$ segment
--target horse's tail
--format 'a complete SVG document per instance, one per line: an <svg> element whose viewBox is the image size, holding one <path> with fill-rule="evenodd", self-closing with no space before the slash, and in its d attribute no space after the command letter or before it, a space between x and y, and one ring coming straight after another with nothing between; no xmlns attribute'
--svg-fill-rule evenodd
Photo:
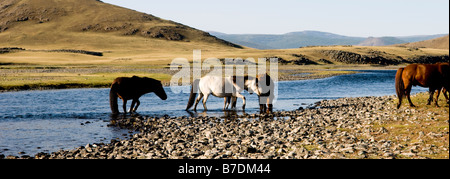
<svg viewBox="0 0 450 179"><path fill-rule="evenodd" d="M117 90L117 83L113 83L111 86L110 92L109 96L110 94L110 107L113 114L118 114L119 112L118 108L118 104L117 97L118 99Z"/></svg>
<svg viewBox="0 0 450 179"><path fill-rule="evenodd" d="M187 105L186 110L189 110L193 105L195 101L196 96L198 92L199 81L201 80L197 79L196 78L192 84L189 100Z"/></svg>
<svg viewBox="0 0 450 179"><path fill-rule="evenodd" d="M396 94L397 94L399 101L399 103L397 107L398 108L400 107L403 97L404 99L405 92L405 88L403 80L402 75L404 68L399 68L396 74L395 81Z"/></svg>

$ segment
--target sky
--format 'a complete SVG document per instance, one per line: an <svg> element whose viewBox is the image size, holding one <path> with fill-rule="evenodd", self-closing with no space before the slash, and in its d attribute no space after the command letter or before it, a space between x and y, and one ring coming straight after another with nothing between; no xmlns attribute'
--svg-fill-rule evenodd
<svg viewBox="0 0 450 179"><path fill-rule="evenodd" d="M363 37L399 36L445 34L449 34L449 0L443 0L269 0L230 0L222 1L200 0L101 0L104 2L146 13L165 19L177 22L205 31L215 31L230 34L281 34L298 31L313 30L334 33L341 35Z"/></svg>

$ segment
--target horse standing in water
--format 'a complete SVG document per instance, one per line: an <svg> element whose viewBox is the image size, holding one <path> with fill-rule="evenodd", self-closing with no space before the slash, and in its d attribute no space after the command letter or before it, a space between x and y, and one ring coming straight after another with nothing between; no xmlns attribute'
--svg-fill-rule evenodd
<svg viewBox="0 0 450 179"><path fill-rule="evenodd" d="M129 112L131 113L136 111L140 104L139 98L143 95L147 93L154 92L157 96L163 100L167 100L167 96L162 85L160 81L150 78L145 77L141 78L141 77L134 76L130 78L126 77L119 77L114 80L111 86L110 93L110 104L111 110L113 114L119 114L117 99L119 96L123 101L123 106L124 114L126 114L126 106L127 100L133 100Z"/></svg>
<svg viewBox="0 0 450 179"><path fill-rule="evenodd" d="M396 91L399 101L397 108L400 108L403 99L406 94L407 98L411 107L415 107L410 98L410 94L412 86L418 85L424 87L429 87L430 97L428 101L428 106L433 99L433 95L434 91L439 90L443 87L446 89L450 89L449 86L449 63L438 63L436 64L411 64L404 68L401 68L397 71L395 83ZM436 100L436 106L438 106L438 100Z"/></svg>
<svg viewBox="0 0 450 179"><path fill-rule="evenodd" d="M271 77L267 74L262 74L264 75L259 75L256 77L257 81L259 94L258 93L259 99L260 109L260 113L265 113L263 112L272 113L273 111L273 101L275 97L274 84L275 86L274 82Z"/></svg>
<svg viewBox="0 0 450 179"><path fill-rule="evenodd" d="M257 87L257 91L260 108L260 113L265 113L263 112L269 113L273 112L273 101L275 96L274 95L274 83L270 76L267 74L261 74L263 75L258 75L255 80ZM237 98L235 97L225 97L224 102L224 109L227 109L230 103L231 103L232 108L236 108L236 102Z"/></svg>
<svg viewBox="0 0 450 179"><path fill-rule="evenodd" d="M195 101L194 111L196 111L197 106L200 100L203 98L203 105L205 112L207 109L206 102L210 94L214 96L223 98L228 97L238 97L243 99L243 109L245 109L246 101L245 97L240 94L243 90L247 90L251 95L254 91L259 95L256 82L256 78L248 76L233 76L224 78L216 76L206 76L199 79L194 80L192 86L190 95L186 110L188 110L193 106ZM198 92L199 96L196 98Z"/></svg>

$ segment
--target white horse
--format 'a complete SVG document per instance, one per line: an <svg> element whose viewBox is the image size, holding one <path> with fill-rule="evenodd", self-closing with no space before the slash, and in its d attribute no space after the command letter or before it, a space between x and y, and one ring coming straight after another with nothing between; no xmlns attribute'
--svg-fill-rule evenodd
<svg viewBox="0 0 450 179"><path fill-rule="evenodd" d="M260 111L261 113L265 113L265 112L269 113L273 112L273 101L275 97L274 94L274 83L271 77L267 74L259 74L261 75L257 75L256 79L257 90L252 90L254 91L258 94L258 98L260 105ZM236 108L236 102L237 98L232 96L230 97L225 97L224 100L224 110L228 108L231 103L231 109Z"/></svg>
<svg viewBox="0 0 450 179"><path fill-rule="evenodd" d="M195 101L194 111L196 111L197 106L200 100L203 98L203 106L205 111L207 110L206 103L208 98L211 94L216 97L225 98L225 106L226 104L226 97L237 97L243 99L243 109L245 109L246 101L245 96L240 94L243 90L247 90L251 94L255 91L259 96L259 92L256 78L248 76L233 76L224 78L215 76L206 76L202 78L194 80L192 86L188 104L185 110L189 110L194 104L194 100L198 92L200 94Z"/></svg>

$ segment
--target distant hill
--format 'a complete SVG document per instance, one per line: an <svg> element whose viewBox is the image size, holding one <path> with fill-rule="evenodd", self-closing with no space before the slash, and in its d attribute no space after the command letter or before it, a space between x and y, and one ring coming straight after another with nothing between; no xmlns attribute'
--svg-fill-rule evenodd
<svg viewBox="0 0 450 179"><path fill-rule="evenodd" d="M393 37L370 37L368 38L362 42L357 45L362 46L385 46L395 44L407 43L406 42L397 38Z"/></svg>
<svg viewBox="0 0 450 179"><path fill-rule="evenodd" d="M312 31L293 32L279 35L251 34L227 34L215 32L210 32L210 34L222 39L235 43L246 46L259 49L278 49L295 48L307 46L317 46L340 45L355 45L359 43L364 40L364 38L356 37L349 37L326 32Z"/></svg>
<svg viewBox="0 0 450 179"><path fill-rule="evenodd" d="M404 46L414 48L419 48L423 47L427 48L444 49L449 49L449 35L446 36L437 38L429 40L422 41L418 42L410 43L395 45L398 46Z"/></svg>
<svg viewBox="0 0 450 179"><path fill-rule="evenodd" d="M177 42L196 43L198 42L231 47L241 47L239 46L215 37L206 32L201 31L182 24L167 20L162 19L155 16L120 7L102 2L98 0L0 0L0 47L10 45L21 46L32 46L39 45L41 49L44 46L61 46L67 48L74 46L79 46L89 45L89 47L104 48L120 44L122 42L127 40L121 37L141 37L149 39L159 40L154 43L163 43L161 40Z"/></svg>
<svg viewBox="0 0 450 179"><path fill-rule="evenodd" d="M391 37L371 37L367 38L363 37L351 37L326 32L314 31L307 31L293 32L279 35L271 34L228 34L210 31L210 34L222 39L238 44L258 49L277 49L296 48L308 46L318 46L341 45L350 45L373 46L382 46L405 43L431 39L434 38L443 36L446 34L413 36Z"/></svg>

